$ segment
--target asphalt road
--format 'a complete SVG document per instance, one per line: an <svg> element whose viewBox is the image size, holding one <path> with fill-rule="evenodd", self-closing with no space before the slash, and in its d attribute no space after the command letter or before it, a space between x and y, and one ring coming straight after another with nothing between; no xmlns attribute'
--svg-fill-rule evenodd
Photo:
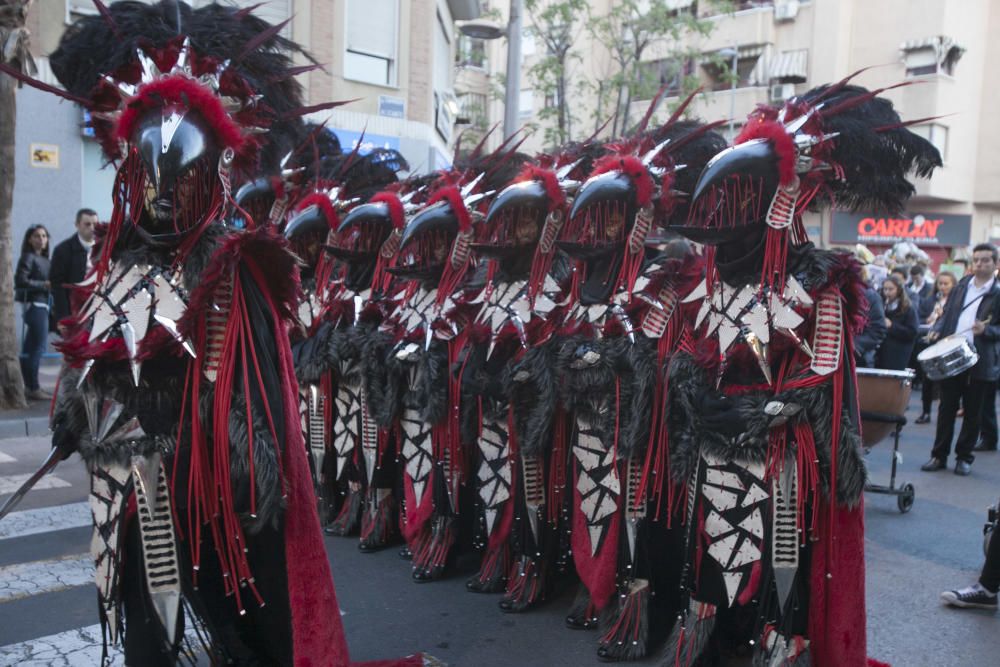
<svg viewBox="0 0 1000 667"><path fill-rule="evenodd" d="M928 456L934 426L905 426L899 480L916 484L916 500L911 512L900 515L894 497L866 494L869 655L898 667L1000 665L1000 616L991 613L950 610L937 602L940 591L974 582L982 562L981 530L987 505L1000 495L1000 454L982 454L973 466L973 476L961 479L950 472L922 473L918 469ZM596 665L595 634L564 629L563 618L573 591L563 591L541 608L524 615L504 615L497 610L497 597L466 593L464 577L474 569L475 562L461 562L459 571L444 581L419 585L409 579L409 565L398 558L394 549L367 556L357 551L354 540L326 538L353 660L377 659L424 651L454 666L498 667L544 665L563 666ZM75 458L64 463L0 525L0 665L98 665L100 638L88 551L89 515L84 504L88 484L81 463ZM42 461L49 446L46 437L0 438L0 500ZM875 447L867 458L872 480L888 482L890 449L888 440ZM919 414L915 396L908 416Z"/></svg>

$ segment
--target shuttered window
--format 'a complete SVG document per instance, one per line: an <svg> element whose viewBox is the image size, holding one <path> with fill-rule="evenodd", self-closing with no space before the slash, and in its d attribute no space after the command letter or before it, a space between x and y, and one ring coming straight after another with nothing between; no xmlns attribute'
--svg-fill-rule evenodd
<svg viewBox="0 0 1000 667"><path fill-rule="evenodd" d="M345 78L386 86L395 85L398 35L398 0L346 0L347 28L344 73Z"/></svg>

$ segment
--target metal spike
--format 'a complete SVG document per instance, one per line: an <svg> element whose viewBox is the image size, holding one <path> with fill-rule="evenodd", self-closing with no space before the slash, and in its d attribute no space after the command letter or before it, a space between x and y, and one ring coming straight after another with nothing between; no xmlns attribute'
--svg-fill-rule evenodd
<svg viewBox="0 0 1000 667"><path fill-rule="evenodd" d="M565 165L557 170L556 173L557 180L561 182L566 179L567 179L569 174L583 161L583 157L571 163L566 165Z"/></svg>
<svg viewBox="0 0 1000 667"><path fill-rule="evenodd" d="M161 72L153 59L148 56L140 47L136 52L142 71L141 77L142 83L149 83L162 76Z"/></svg>
<svg viewBox="0 0 1000 667"><path fill-rule="evenodd" d="M485 172L481 172L476 178L471 181L461 188L461 196L465 199L474 189L485 176Z"/></svg>
<svg viewBox="0 0 1000 667"><path fill-rule="evenodd" d="M189 64L191 53L191 45L189 37L185 37L183 44L176 61L171 70L171 74L176 73L181 73L190 74L190 68Z"/></svg>
<svg viewBox="0 0 1000 667"><path fill-rule="evenodd" d="M643 164L648 167L652 161L673 139L668 138L657 145L651 150L646 153L642 159Z"/></svg>

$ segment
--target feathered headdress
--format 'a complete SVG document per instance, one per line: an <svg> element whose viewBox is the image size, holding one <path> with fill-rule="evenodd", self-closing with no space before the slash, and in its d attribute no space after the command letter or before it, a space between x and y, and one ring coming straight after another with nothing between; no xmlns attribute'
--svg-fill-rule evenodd
<svg viewBox="0 0 1000 667"><path fill-rule="evenodd" d="M750 226L766 224L765 256L760 283L769 286L784 284L784 265L789 243L798 244L806 241L800 214L806 207L824 202L854 210L898 212L915 189L907 177L912 173L925 177L941 164L940 154L929 142L908 130L906 126L926 120L903 122L889 100L877 96L887 88L870 91L848 83L852 76L835 84L820 86L787 101L782 107L761 107L751 114L735 145L719 153L704 169L696 186L691 214L679 231L694 240L714 245L746 234Z"/></svg>

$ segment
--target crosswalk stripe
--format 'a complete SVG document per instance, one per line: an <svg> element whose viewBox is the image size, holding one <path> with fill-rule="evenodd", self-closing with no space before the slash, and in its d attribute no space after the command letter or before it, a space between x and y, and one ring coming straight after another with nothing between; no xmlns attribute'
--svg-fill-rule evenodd
<svg viewBox="0 0 1000 667"><path fill-rule="evenodd" d="M74 503L49 507L13 512L0 521L0 540L16 538L36 534L88 526L92 524L91 513L87 502Z"/></svg>
<svg viewBox="0 0 1000 667"><path fill-rule="evenodd" d="M94 578L94 564L90 556L79 554L60 559L45 560L0 567L0 604L35 595L63 590L73 587L92 583Z"/></svg>
<svg viewBox="0 0 1000 667"><path fill-rule="evenodd" d="M7 494L14 493L26 481L31 477L31 473L25 474L6 476L0 476L0 494ZM32 487L36 490L71 487L70 483L54 475L45 475Z"/></svg>
<svg viewBox="0 0 1000 667"><path fill-rule="evenodd" d="M101 665L102 643L102 633L99 623L89 626L0 647L0 664L18 665L22 667L47 667L51 665ZM109 664L118 667L125 664L121 650L109 649Z"/></svg>
<svg viewBox="0 0 1000 667"><path fill-rule="evenodd" d="M17 461L17 459L0 451L0 463L13 463Z"/></svg>

